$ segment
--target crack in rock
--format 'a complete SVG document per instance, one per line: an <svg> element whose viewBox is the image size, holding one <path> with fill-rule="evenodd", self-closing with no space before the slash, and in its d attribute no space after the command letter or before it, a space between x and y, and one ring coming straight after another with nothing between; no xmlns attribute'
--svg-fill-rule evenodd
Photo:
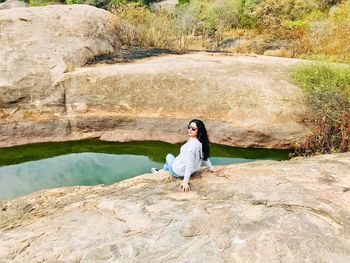
<svg viewBox="0 0 350 263"><path fill-rule="evenodd" d="M293 211L300 210L313 213L319 217L326 219L329 223L329 221L341 226L343 226L343 223L338 219L326 211L322 209L316 209L309 206L295 204L277 203L269 203L268 200L252 200L250 203L253 205L263 205L268 208L274 207L281 208L287 211Z"/></svg>

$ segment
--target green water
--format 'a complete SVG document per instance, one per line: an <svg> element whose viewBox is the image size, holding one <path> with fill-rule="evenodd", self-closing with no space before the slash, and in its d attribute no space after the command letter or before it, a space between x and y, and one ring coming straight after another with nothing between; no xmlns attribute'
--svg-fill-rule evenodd
<svg viewBox="0 0 350 263"><path fill-rule="evenodd" d="M54 143L44 143L5 148L0 149L0 199L10 199L43 189L77 185L87 185L110 184L145 173L149 173L151 167L162 168L166 153L178 154L181 146L160 142L143 142L121 143L105 142L97 140L88 140L84 141L78 141ZM264 159L277 160L288 160L289 151L262 149L249 149L237 148L219 145L211 145L211 160L214 165L220 165L247 162Z"/></svg>

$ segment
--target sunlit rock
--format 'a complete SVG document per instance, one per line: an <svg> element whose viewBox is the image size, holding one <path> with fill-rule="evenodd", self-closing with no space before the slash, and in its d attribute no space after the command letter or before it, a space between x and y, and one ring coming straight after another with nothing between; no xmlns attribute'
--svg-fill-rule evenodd
<svg viewBox="0 0 350 263"><path fill-rule="evenodd" d="M10 201L0 201L0 262L64 262L71 261L90 262L94 261L113 262L329 262L346 263L350 261L350 153L319 156L306 159L300 158L282 162L272 161L261 161L247 164L231 165L224 168L217 174L202 172L191 179L192 191L188 193L179 191L180 180L171 180L167 172L144 175L110 186L74 187L43 191Z"/></svg>

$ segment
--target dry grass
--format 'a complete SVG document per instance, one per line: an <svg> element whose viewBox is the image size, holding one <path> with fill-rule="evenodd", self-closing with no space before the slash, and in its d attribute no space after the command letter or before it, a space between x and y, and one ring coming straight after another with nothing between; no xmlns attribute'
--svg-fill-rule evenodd
<svg viewBox="0 0 350 263"><path fill-rule="evenodd" d="M277 3L271 0L266 0L257 5L253 11L243 19L234 15L238 10L232 10L232 20L227 20L229 16L219 16L209 8L213 1L203 2L197 1L191 2L188 7L181 7L175 11L159 10L151 10L138 4L117 5L110 10L115 16L110 22L119 40L126 46L137 46L143 48L164 48L184 51L189 50L216 50L245 53L253 53L286 57L298 57L324 59L340 62L350 62L350 0L344 2L329 14L321 9L301 1L294 1L296 5L291 5L292 1L286 0ZM249 25L243 24L247 20L251 21ZM223 3L229 4L229 0L224 0ZM225 45L230 38L231 44ZM207 6L202 8L202 4Z"/></svg>

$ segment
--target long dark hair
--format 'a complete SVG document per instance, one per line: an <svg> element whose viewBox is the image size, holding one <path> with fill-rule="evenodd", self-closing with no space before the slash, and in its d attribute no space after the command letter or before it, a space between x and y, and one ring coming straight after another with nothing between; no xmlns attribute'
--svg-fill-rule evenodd
<svg viewBox="0 0 350 263"><path fill-rule="evenodd" d="M195 119L194 119L189 122L189 126L192 122L196 123L197 129L198 127L197 135L197 139L201 142L202 146L203 156L203 160L207 160L210 154L209 141L207 132L206 128L204 124L201 120Z"/></svg>

